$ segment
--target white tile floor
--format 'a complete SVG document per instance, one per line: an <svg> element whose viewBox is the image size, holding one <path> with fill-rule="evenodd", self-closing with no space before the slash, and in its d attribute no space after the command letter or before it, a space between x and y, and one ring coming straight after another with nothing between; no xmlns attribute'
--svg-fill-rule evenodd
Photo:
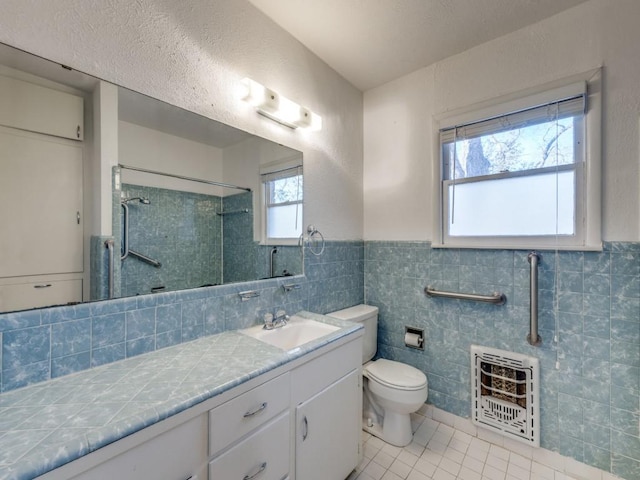
<svg viewBox="0 0 640 480"><path fill-rule="evenodd" d="M413 442L404 448L395 447L363 431L364 456L360 465L346 480L574 480L611 480L617 477L543 449L535 449L525 446L516 449L518 453L488 441L492 436L476 436L430 418L430 412L421 410L426 416L419 414L412 415L412 421L415 432ZM463 428L473 432L473 427L469 429Z"/></svg>

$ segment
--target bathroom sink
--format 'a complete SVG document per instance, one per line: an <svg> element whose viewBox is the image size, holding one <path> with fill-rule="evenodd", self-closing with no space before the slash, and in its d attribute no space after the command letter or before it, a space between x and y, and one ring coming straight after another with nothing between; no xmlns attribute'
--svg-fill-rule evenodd
<svg viewBox="0 0 640 480"><path fill-rule="evenodd" d="M339 327L319 322L309 319L294 315L289 320L285 326L268 330L264 329L262 325L255 326L245 329L239 330L239 332L271 345L288 351L340 329Z"/></svg>

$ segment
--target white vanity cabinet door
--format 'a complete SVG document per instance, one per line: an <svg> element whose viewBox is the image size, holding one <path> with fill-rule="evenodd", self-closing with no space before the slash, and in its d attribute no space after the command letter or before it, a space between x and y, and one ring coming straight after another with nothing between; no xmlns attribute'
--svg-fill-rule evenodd
<svg viewBox="0 0 640 480"><path fill-rule="evenodd" d="M83 149L77 142L0 127L0 221L3 231L0 241L0 277L13 277L83 272L83 189Z"/></svg>
<svg viewBox="0 0 640 480"><path fill-rule="evenodd" d="M290 392L290 376L287 372L213 409L209 413L209 455L213 456L218 452L280 413L289 408Z"/></svg>
<svg viewBox="0 0 640 480"><path fill-rule="evenodd" d="M330 479L341 480L346 478L359 462L360 423L361 401L360 370L356 369L296 408L296 480L325 480Z"/></svg>
<svg viewBox="0 0 640 480"><path fill-rule="evenodd" d="M289 438L290 426L290 415L288 409L287 411L261 428L239 443L212 461L209 465L209 480L281 480L288 478L290 458ZM329 480L329 476L323 480Z"/></svg>

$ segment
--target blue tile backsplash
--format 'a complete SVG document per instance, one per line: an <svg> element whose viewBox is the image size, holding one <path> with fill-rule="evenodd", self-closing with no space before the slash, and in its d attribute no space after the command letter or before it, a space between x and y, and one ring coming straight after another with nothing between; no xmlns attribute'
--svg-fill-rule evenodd
<svg viewBox="0 0 640 480"><path fill-rule="evenodd" d="M603 252L543 252L539 270L539 322L543 345L539 348L529 346L525 340L529 327L529 276L528 251L432 249L428 242L352 242L329 242L321 257L305 252L305 276L162 293L70 306L4 314L0 315L0 384L3 392L230 329L243 328L260 322L263 314L281 307L292 313L301 309L323 313L365 302L380 307L378 356L406 362L425 371L429 380L429 403L461 417L470 416L469 345L478 344L535 356L541 361L541 446L629 479L640 477L640 243L606 243ZM501 290L508 298L504 306L428 297L422 291L427 284L439 289L487 294ZM425 328L426 346L424 353L403 346L404 325ZM259 290L260 296L244 303L237 294L244 290ZM302 288L285 292L282 284L297 283Z"/></svg>
<svg viewBox="0 0 640 480"><path fill-rule="evenodd" d="M529 329L529 274L528 251L432 249L428 242L365 242L365 296L367 303L380 307L378 356L406 362L425 371L429 381L429 403L462 417L470 416L470 371L469 345L478 344L534 356L541 361L541 446L629 479L640 477L640 243L606 243L603 252L543 252L539 271L539 331L544 341L540 348L530 347L525 338ZM442 290L487 294L500 290L508 297L504 307L466 301L427 297L422 291L427 284ZM405 347L403 341L404 325L425 328L426 344L424 352Z"/></svg>

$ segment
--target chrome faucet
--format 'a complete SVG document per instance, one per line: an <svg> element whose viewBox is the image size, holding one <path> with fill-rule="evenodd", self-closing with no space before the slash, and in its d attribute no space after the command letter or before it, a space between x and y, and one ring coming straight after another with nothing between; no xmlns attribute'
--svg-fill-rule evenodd
<svg viewBox="0 0 640 480"><path fill-rule="evenodd" d="M269 313L264 314L264 324L263 328L267 330L271 330L277 328L285 326L290 317L286 313L284 310L277 310L275 318L273 314Z"/></svg>

